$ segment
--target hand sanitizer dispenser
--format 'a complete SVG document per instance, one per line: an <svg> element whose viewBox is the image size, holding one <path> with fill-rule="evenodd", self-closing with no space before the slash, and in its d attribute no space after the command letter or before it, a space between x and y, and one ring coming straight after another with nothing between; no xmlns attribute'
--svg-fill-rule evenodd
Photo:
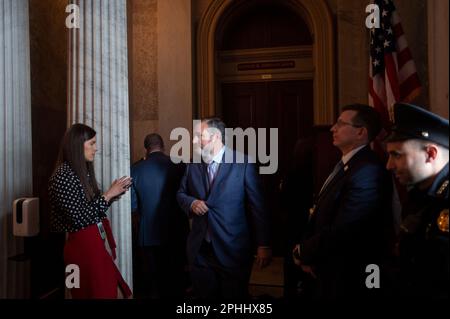
<svg viewBox="0 0 450 319"><path fill-rule="evenodd" d="M40 226L39 219L39 198L18 198L13 203L13 232L14 236L24 237L28 237L35 236L39 233Z"/></svg>

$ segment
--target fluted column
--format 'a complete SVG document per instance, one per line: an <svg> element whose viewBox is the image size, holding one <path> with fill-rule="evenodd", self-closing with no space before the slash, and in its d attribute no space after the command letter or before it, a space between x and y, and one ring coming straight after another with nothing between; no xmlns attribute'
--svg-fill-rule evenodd
<svg viewBox="0 0 450 319"><path fill-rule="evenodd" d="M29 266L27 262L18 262L7 259L23 252L23 241L12 234L12 203L15 198L32 196L32 160L31 125L29 34L28 13L28 0L0 0L0 298L20 298L29 297Z"/></svg>
<svg viewBox="0 0 450 319"><path fill-rule="evenodd" d="M104 191L114 179L124 175L130 175L129 120L128 89L126 0L79 0L72 2L80 7L80 29L71 29L69 39L69 81L68 100L69 110L68 114L69 124L76 123L84 123L94 128L97 132L97 140L99 151L95 160L96 176ZM117 264L128 284L132 286L131 206L128 192L121 200L113 204L109 212L114 234L117 244Z"/></svg>

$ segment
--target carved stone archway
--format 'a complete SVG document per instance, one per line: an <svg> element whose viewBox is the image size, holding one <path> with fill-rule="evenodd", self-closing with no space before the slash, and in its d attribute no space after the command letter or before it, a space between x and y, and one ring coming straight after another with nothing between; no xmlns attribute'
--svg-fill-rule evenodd
<svg viewBox="0 0 450 319"><path fill-rule="evenodd" d="M314 125L328 125L333 124L335 112L334 103L335 98L334 73L334 55L333 22L331 14L325 0L286 0L286 4L301 16L309 26L313 39L313 59L315 68L314 75ZM236 0L213 0L203 15L200 22L197 36L198 94L198 115L203 117L215 114L216 106L215 97L216 93L215 82L216 67L215 62L215 36L218 25L222 16L232 5L236 4Z"/></svg>

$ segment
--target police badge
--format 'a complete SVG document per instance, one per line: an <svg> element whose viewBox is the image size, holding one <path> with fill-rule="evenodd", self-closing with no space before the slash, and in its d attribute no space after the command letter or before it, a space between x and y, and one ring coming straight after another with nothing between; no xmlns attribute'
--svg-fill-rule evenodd
<svg viewBox="0 0 450 319"><path fill-rule="evenodd" d="M445 209L441 211L437 219L437 224L440 231L447 233L449 233L449 209Z"/></svg>

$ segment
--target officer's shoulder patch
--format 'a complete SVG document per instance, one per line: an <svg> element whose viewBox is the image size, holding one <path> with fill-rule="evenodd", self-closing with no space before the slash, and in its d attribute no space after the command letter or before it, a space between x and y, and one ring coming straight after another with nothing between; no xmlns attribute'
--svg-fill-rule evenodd
<svg viewBox="0 0 450 319"><path fill-rule="evenodd" d="M440 231L444 232L449 233L449 209L447 208L441 211L437 219L437 224Z"/></svg>
<svg viewBox="0 0 450 319"><path fill-rule="evenodd" d="M441 196L447 191L449 185L449 181L448 179L444 181L438 189L436 193L436 195Z"/></svg>

